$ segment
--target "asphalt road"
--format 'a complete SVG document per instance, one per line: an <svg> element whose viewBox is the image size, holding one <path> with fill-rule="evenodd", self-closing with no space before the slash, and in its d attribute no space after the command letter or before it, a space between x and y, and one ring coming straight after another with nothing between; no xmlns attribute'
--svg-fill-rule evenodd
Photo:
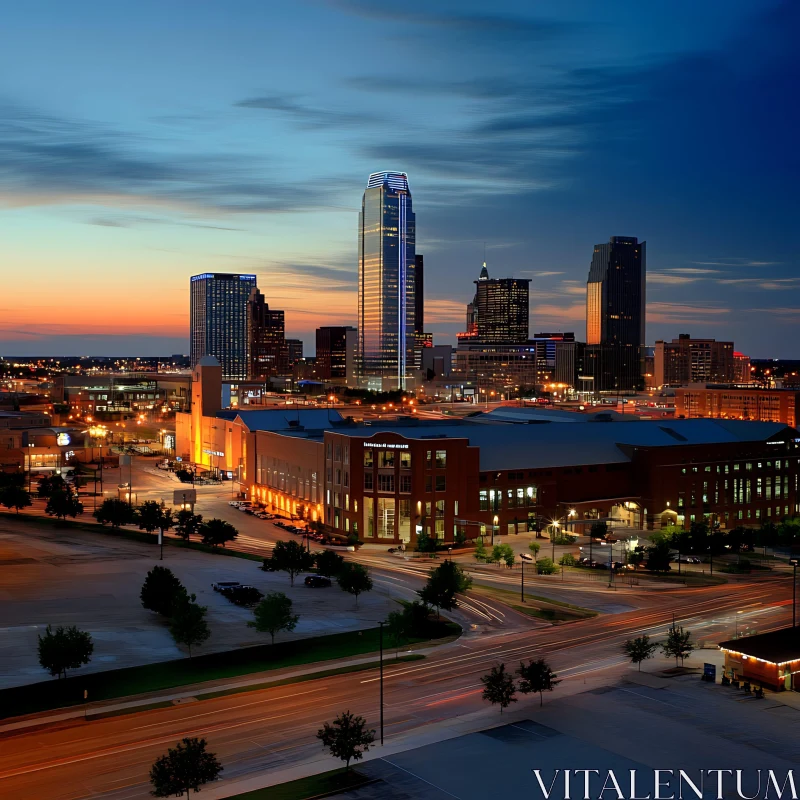
<svg viewBox="0 0 800 800"><path fill-rule="evenodd" d="M148 797L148 771L155 758L183 736L204 736L223 763L227 780L320 758L320 746L314 735L322 722L347 709L365 716L373 726L378 720L378 675L369 672L317 680L103 720L78 721L2 738L0 749L0 797L46 797L50 800L96 797L123 800ZM452 645L433 650L424 662L388 666L385 682L385 730L388 738L483 708L479 677L500 661L516 667L518 660L545 655L564 681L556 692L581 691L587 679L610 680L627 668L619 648L625 639L643 632L662 635L674 617L701 638L732 632L734 614L746 608L764 614L764 626L777 626L789 618L789 587L779 580L725 585L638 598L644 608L558 627L531 629L515 618L509 625L481 633L468 633Z"/></svg>

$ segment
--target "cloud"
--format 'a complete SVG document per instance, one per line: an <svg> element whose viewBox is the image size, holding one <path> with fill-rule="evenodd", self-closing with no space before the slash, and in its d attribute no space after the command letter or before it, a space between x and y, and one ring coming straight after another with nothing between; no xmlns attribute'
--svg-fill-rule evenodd
<svg viewBox="0 0 800 800"><path fill-rule="evenodd" d="M522 270L518 273L521 275L531 275L535 277L543 277L556 276L566 274L562 271L539 271L541 272L526 270Z"/></svg>
<svg viewBox="0 0 800 800"><path fill-rule="evenodd" d="M648 271L647 276L647 283L671 285L680 285L693 283L701 279L700 278L674 274L667 272L658 272Z"/></svg>
<svg viewBox="0 0 800 800"><path fill-rule="evenodd" d="M689 263L700 265L715 266L742 267L761 267L777 265L781 263L777 261L762 261L739 258L722 258L705 261L693 261Z"/></svg>
<svg viewBox="0 0 800 800"><path fill-rule="evenodd" d="M466 303L455 301L457 300L430 298L425 298L425 322L435 324L457 323L463 326L466 320Z"/></svg>
<svg viewBox="0 0 800 800"><path fill-rule="evenodd" d="M546 319L549 325L551 321L556 320L559 326L564 321L585 323L586 308L584 303L570 305L546 304L538 304L531 307L530 312L531 317L534 322L534 327L540 328Z"/></svg>
<svg viewBox="0 0 800 800"><path fill-rule="evenodd" d="M144 225L173 225L177 226L225 231L243 231L243 228L238 228L183 220L131 215L126 216L98 217L87 220L87 224L104 227L129 228Z"/></svg>
<svg viewBox="0 0 800 800"><path fill-rule="evenodd" d="M716 325L721 323L725 320L720 319L731 312L730 308L710 304L694 303L682 303L660 302L647 302L646 314L647 324L655 323L676 324L687 324L696 325L701 319L704 325Z"/></svg>
<svg viewBox="0 0 800 800"><path fill-rule="evenodd" d="M341 111L317 108L302 104L287 95L267 95L246 99L235 103L236 108L255 109L276 112L290 119L301 127L313 129L319 128L344 127L359 127L381 120L370 112L363 112Z"/></svg>

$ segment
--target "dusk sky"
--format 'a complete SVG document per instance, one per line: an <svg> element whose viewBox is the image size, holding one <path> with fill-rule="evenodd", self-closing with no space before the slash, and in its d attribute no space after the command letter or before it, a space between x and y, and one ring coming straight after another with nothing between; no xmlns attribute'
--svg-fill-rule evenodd
<svg viewBox="0 0 800 800"><path fill-rule="evenodd" d="M573 330L584 339L585 285L593 245L617 234L647 240L647 342L680 334L728 339L751 357L795 357L800 307L798 108L800 3L765 0L594 0L478 1L278 0L91 2L38 1L5 4L0 51L0 229L1 233L0 354L154 355L188 352L189 275L208 271L254 272L271 307L285 309L287 334L312 344L316 325L356 322L356 216L369 172L407 171L417 220L417 250L426 257L426 325L438 343L455 342L486 249L491 276L531 277L531 331Z"/></svg>

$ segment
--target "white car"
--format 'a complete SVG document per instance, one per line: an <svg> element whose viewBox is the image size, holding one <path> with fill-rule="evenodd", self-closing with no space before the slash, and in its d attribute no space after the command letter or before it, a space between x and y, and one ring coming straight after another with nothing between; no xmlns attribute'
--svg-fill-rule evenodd
<svg viewBox="0 0 800 800"><path fill-rule="evenodd" d="M241 501L235 500L231 500L228 504L233 507L237 508L241 505Z"/></svg>

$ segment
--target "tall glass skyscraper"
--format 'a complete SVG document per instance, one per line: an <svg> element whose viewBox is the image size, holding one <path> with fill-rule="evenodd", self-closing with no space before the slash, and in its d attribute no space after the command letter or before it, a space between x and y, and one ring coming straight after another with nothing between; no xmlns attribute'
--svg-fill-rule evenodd
<svg viewBox="0 0 800 800"><path fill-rule="evenodd" d="M207 273L191 277L190 325L191 329L191 363L192 369L201 358L207 355L216 357L221 364L223 380L246 380L249 376L248 313L248 300L252 290L256 288L256 276L224 273Z"/></svg>
<svg viewBox="0 0 800 800"><path fill-rule="evenodd" d="M358 348L359 374L363 383L380 388L405 388L407 378L414 362L415 302L415 217L406 173L380 172L370 175L359 215L358 246L359 272L358 295Z"/></svg>

